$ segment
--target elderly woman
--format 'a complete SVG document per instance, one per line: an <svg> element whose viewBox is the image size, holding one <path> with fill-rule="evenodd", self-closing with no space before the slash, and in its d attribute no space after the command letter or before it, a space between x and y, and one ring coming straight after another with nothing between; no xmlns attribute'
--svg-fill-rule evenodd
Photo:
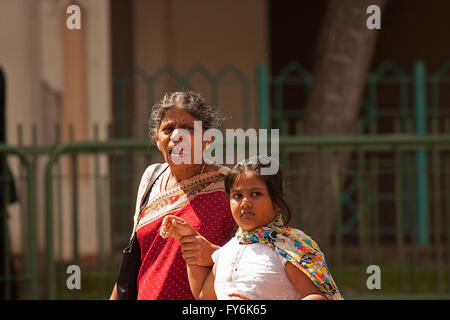
<svg viewBox="0 0 450 320"><path fill-rule="evenodd" d="M219 120L217 114L197 92L176 92L166 94L160 102L153 107L150 123L150 131L168 166L155 181L141 212L140 205L151 176L157 164L150 165L143 174L138 191L134 223L136 228L138 242L141 249L141 265L138 275L138 299L194 299L189 286L185 261L202 266L213 266L211 254L231 238L235 225L224 189L224 177L229 168L213 164L208 164L202 159L201 163L194 163L194 149L204 151L209 142L202 140L202 148L195 147L194 130L194 121L202 121L202 137L204 130L217 127ZM197 235L183 237L179 240L171 239L164 239L159 235L161 224L165 216L170 214L181 217L197 230ZM179 162L180 158L190 151L191 161ZM110 299L117 299L116 285ZM184 141L184 149L178 145L190 136L190 142ZM187 145L191 150L185 150Z"/></svg>

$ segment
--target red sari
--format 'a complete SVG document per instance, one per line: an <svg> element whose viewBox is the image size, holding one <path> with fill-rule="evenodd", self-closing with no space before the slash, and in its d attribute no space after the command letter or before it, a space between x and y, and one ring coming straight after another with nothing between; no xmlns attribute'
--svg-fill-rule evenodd
<svg viewBox="0 0 450 320"><path fill-rule="evenodd" d="M164 192L151 196L142 214L137 230L137 235L141 251L141 266L138 276L138 300L193 300L187 276L186 264L182 256L179 242L171 238L163 239L159 234L161 224L164 217L169 214L181 217L203 236L211 242L222 247L231 238L235 225L229 206L229 200L224 190L224 175L226 168L222 168L218 171L204 173L185 180Z"/></svg>

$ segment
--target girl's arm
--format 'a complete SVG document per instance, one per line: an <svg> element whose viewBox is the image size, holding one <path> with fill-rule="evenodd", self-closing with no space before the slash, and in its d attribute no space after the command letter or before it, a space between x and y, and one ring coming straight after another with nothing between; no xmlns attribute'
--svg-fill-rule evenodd
<svg viewBox="0 0 450 320"><path fill-rule="evenodd" d="M217 300L214 288L215 273L216 271L216 265L213 266L213 268L203 267L196 265L191 264L187 264L187 270L190 287L193 294L196 300Z"/></svg>
<svg viewBox="0 0 450 320"><path fill-rule="evenodd" d="M290 280L301 296L305 300L327 300L326 296L319 289L303 272L290 262L285 263L285 269L288 276Z"/></svg>
<svg viewBox="0 0 450 320"><path fill-rule="evenodd" d="M202 236L183 219L172 215L168 215L163 219L160 231L160 235L164 238L171 237L179 240L184 260L185 260L187 264L195 264L200 266L211 267L214 265L211 256L213 252L220 248L220 247L212 243Z"/></svg>

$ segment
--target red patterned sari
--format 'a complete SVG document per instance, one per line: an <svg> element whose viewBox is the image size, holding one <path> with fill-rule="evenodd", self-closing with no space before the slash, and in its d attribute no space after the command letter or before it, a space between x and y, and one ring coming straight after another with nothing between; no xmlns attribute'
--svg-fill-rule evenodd
<svg viewBox="0 0 450 320"><path fill-rule="evenodd" d="M181 217L203 236L211 242L220 246L224 245L232 236L235 225L229 206L229 200L224 190L224 175L227 169L223 167L218 171L204 173L185 180L164 192L151 195L137 227L137 235L141 251L141 266L138 277L138 299L155 300L193 300L187 276L186 265L181 252L179 242L173 238L163 239L159 234L161 224L164 217L169 214Z"/></svg>

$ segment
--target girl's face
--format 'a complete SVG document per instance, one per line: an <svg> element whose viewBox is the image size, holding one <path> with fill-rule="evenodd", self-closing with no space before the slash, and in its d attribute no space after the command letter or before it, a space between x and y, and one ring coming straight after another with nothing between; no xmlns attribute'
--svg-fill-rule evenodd
<svg viewBox="0 0 450 320"><path fill-rule="evenodd" d="M230 205L233 217L240 228L245 231L249 231L261 227L265 226L273 220L276 214L276 209L269 194L266 184L257 176L251 171L246 171L237 177L230 191Z"/></svg>

